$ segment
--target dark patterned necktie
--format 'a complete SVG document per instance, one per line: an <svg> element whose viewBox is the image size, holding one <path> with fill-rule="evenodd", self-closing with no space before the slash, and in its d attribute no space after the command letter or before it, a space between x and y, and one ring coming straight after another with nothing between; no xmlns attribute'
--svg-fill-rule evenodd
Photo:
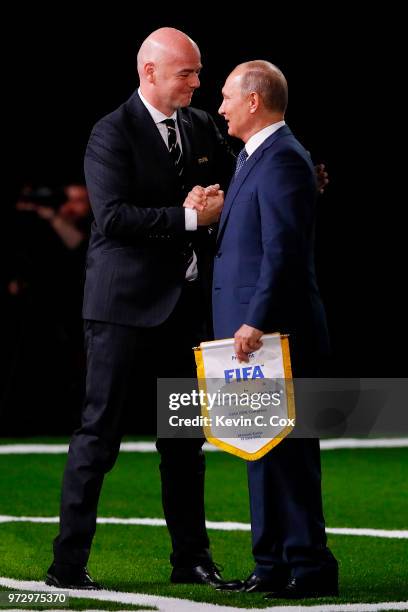
<svg viewBox="0 0 408 612"><path fill-rule="evenodd" d="M167 126L168 136L168 147L170 155L172 159L181 182L183 178L183 158L181 149L177 141L177 135L176 131L175 120L170 117L162 122ZM189 269L192 265L194 257L192 242L187 242L183 251L184 267L187 277L193 275L194 279L196 275Z"/></svg>
<svg viewBox="0 0 408 612"><path fill-rule="evenodd" d="M181 149L177 141L177 136L175 123L174 119L169 118L162 122L167 126L168 138L168 146L169 152L177 171L178 176L182 179L183 171L183 158Z"/></svg>
<svg viewBox="0 0 408 612"><path fill-rule="evenodd" d="M245 147L244 147L239 153L236 160L236 166L234 176L235 178L244 165L248 157L248 154Z"/></svg>

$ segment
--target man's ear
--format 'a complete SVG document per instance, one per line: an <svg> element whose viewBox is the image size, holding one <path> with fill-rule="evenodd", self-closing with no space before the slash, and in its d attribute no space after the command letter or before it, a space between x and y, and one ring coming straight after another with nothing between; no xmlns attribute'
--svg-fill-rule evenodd
<svg viewBox="0 0 408 612"><path fill-rule="evenodd" d="M153 83L155 83L155 66L153 62L148 62L144 65L143 70L146 78L148 82Z"/></svg>
<svg viewBox="0 0 408 612"><path fill-rule="evenodd" d="M249 95L249 112L251 113L255 113L259 106L260 98L259 99L259 94L256 92L251 92Z"/></svg>

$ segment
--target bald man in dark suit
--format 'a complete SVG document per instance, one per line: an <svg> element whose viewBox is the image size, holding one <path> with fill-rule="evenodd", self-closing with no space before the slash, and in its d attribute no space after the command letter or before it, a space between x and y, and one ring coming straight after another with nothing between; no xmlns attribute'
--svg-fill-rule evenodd
<svg viewBox="0 0 408 612"><path fill-rule="evenodd" d="M193 93L198 86L201 61L199 48L187 35L171 28L163 28L148 36L138 53L139 89L119 108L99 121L92 131L85 157L85 172L94 218L87 258L83 313L87 354L86 395L80 428L73 434L64 475L59 534L54 543L54 561L48 571L46 583L54 586L92 589L101 587L88 574L86 567L96 526L97 506L104 476L113 466L118 455L125 411L155 410L156 377L195 377L192 346L209 335L203 324L205 317L205 286L208 282L209 226L218 220L223 205L223 193L219 187L231 173L233 160L210 116L203 111L188 107ZM211 557L204 513L204 478L205 464L201 439L163 439L156 443L160 453L163 508L172 543L172 582L220 584L221 577ZM186 194L196 184L208 185L206 207L198 211L183 207ZM158 365L157 349L166 346L168 363ZM141 390L152 397L148 406L137 398Z"/></svg>

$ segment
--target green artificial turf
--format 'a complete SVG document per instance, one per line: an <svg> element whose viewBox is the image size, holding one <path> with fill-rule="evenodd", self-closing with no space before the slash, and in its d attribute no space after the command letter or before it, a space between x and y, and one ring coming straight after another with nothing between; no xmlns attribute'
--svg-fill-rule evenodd
<svg viewBox="0 0 408 612"><path fill-rule="evenodd" d="M383 529L408 529L408 496L406 492L408 473L408 448L403 448L322 451L323 488L326 522L329 527L359 527ZM65 455L0 455L0 514L39 516L54 516L58 514L61 481L65 460ZM163 517L160 497L159 458L158 453L121 453L114 469L106 476L99 508L99 516L142 517ZM206 494L207 520L249 522L248 498L245 463L241 460L223 453L207 453Z"/></svg>
<svg viewBox="0 0 408 612"><path fill-rule="evenodd" d="M408 529L408 497L407 492L408 448L322 451L323 487L327 527L393 529ZM264 607L270 605L261 595L219 593L205 586L193 585L173 585L169 583L169 567L170 542L166 528L128 525L98 525L88 568L95 578L112 590L141 592L241 607ZM340 598L319 600L326 603L347 603L408 600L408 540L329 535L329 544L340 563ZM65 459L64 455L0 455L0 514L36 516L57 516L61 480ZM107 475L100 502L99 516L159 518L163 516L160 499L159 458L156 453L121 453L114 470ZM57 524L3 523L0 527L0 575L25 580L42 580L52 557L52 540L57 532ZM248 498L245 463L239 459L222 453L207 453L206 502L208 520L249 522ZM250 532L209 530L214 560L224 566L224 578L243 578L253 570ZM128 605L71 600L71 608L130 609ZM316 604L316 600L301 603Z"/></svg>
<svg viewBox="0 0 408 612"><path fill-rule="evenodd" d="M207 586L191 585L174 585L169 583L170 567L168 561L170 549L166 528L116 525L99 525L88 567L93 576L111 590L140 592L164 596L177 597L241 607L264 607L268 605L260 594L233 594L217 592ZM324 598L328 602L351 602L399 601L407 598L407 543L401 540L386 540L377 538L329 536L329 545L340 562L340 598ZM51 542L55 534L55 525L17 524L1 524L0 563L0 575L25 580L42 580L51 558ZM252 569L249 533L210 531L214 558L225 568L223 573L226 578L245 577Z"/></svg>

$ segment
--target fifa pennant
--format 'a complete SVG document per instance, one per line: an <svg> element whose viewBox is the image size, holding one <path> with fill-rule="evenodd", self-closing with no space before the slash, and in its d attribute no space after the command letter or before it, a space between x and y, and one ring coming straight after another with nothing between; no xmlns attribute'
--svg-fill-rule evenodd
<svg viewBox="0 0 408 612"><path fill-rule="evenodd" d="M238 361L234 348L234 338L201 343L195 350L202 419L205 436L209 442L225 451L250 461L259 459L272 449L293 430L295 423L295 406L288 337L277 333L264 335L261 339L263 344L260 349L250 354L248 363Z"/></svg>

